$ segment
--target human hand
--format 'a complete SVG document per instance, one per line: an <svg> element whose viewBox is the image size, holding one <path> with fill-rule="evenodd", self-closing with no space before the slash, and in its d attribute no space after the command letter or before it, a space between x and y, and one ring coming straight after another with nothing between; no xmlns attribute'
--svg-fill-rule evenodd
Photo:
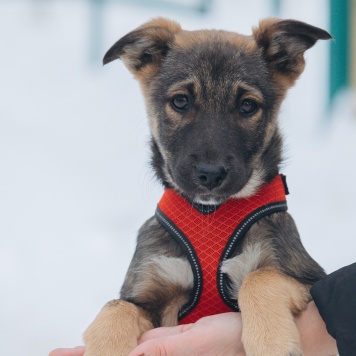
<svg viewBox="0 0 356 356"><path fill-rule="evenodd" d="M189 355L193 356L202 355L210 356L223 355L246 356L241 341L242 326L240 313L232 312L205 317L193 324L180 325L175 327L164 327L153 329L143 334L139 340L139 344L128 356L152 356L156 355L165 356L176 356Z"/></svg>
<svg viewBox="0 0 356 356"><path fill-rule="evenodd" d="M139 341L139 345L131 352L129 356L153 356L158 355L162 356L201 355L225 355L246 356L241 341L241 335L242 329L240 313L232 313L220 314L203 318L193 324L182 325L174 327L164 327L151 330L142 335ZM319 314L314 302L310 302L307 307L296 320L296 324L301 336L303 351L305 355L333 355L337 354L336 341L328 334L324 323ZM51 352L49 356L83 356L85 348L80 346L72 349L58 349Z"/></svg>
<svg viewBox="0 0 356 356"><path fill-rule="evenodd" d="M51 352L50 352L49 356L84 356L85 348L84 346L78 346L74 348L62 348L54 350Z"/></svg>
<svg viewBox="0 0 356 356"><path fill-rule="evenodd" d="M338 352L336 344L336 340L331 337L328 333L324 322L320 315L318 309L313 301L308 303L307 307L296 319L296 324L299 331L302 344L303 354L304 356L327 355L337 355Z"/></svg>
<svg viewBox="0 0 356 356"><path fill-rule="evenodd" d="M242 326L240 313L226 313L203 318L194 324L182 325L175 327L153 329L143 334L139 341L139 346L132 351L129 356L143 356L141 355L153 356L157 355L164 356L199 355L225 355L246 356L241 341ZM307 307L295 321L300 334L304 356L327 355L336 355L338 351L336 346L336 342L328 333L324 322L320 316L314 302L309 302Z"/></svg>
<svg viewBox="0 0 356 356"><path fill-rule="evenodd" d="M204 355L209 356L224 355L245 356L241 340L241 332L242 330L240 313L231 313L221 314L205 317L193 324L180 325L175 327L162 327L150 330L142 335L138 342L139 344L128 356L149 355L171 356L186 355ZM72 349L57 349L51 352L49 356L83 356L85 348L80 346Z"/></svg>

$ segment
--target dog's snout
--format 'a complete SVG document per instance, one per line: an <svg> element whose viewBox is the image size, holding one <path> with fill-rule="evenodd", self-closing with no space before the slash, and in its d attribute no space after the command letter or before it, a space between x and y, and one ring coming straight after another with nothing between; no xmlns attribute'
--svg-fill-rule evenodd
<svg viewBox="0 0 356 356"><path fill-rule="evenodd" d="M211 190L221 185L227 174L227 172L225 168L221 166L208 164L200 164L196 166L196 173L199 183L203 186Z"/></svg>

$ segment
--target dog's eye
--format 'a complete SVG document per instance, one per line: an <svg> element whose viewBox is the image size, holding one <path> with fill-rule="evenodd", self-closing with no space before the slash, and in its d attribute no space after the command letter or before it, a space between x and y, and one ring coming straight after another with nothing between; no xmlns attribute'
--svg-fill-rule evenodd
<svg viewBox="0 0 356 356"><path fill-rule="evenodd" d="M174 109L180 112L185 111L189 108L189 100L188 96L184 95L176 95L171 101L171 105L172 105Z"/></svg>
<svg viewBox="0 0 356 356"><path fill-rule="evenodd" d="M259 107L257 103L253 100L249 99L246 99L242 101L239 106L239 111L243 114L251 114L257 111L258 107Z"/></svg>

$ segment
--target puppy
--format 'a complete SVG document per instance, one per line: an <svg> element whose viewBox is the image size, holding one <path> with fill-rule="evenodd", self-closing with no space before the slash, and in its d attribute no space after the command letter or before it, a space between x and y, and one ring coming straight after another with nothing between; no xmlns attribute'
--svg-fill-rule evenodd
<svg viewBox="0 0 356 356"><path fill-rule="evenodd" d="M292 20L264 19L250 36L218 30L185 31L175 22L159 18L145 24L123 37L111 47L104 57L104 64L120 58L139 82L146 102L151 135L152 165L165 190L156 212L140 229L137 240L137 247L121 290L120 299L108 302L84 334L87 356L103 356L126 355L135 347L141 334L152 328L196 321L203 316L234 310L242 313L243 328L242 339L247 355L302 355L299 335L293 318L303 310L310 299L309 290L312 284L324 276L324 270L308 255L301 242L294 221L287 212L285 178L278 173L281 161L282 141L277 116L284 97L304 69L304 52L315 44L317 40L332 38L326 31L302 22Z"/></svg>

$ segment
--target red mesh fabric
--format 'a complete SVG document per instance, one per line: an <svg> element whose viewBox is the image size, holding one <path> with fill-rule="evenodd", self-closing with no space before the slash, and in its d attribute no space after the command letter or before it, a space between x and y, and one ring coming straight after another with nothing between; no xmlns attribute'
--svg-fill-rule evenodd
<svg viewBox="0 0 356 356"><path fill-rule="evenodd" d="M230 199L218 208L217 211L207 215L202 214L197 210L186 200L174 191L169 189L165 190L164 194L158 205L160 209L184 234L192 244L200 262L202 270L202 279L203 283L202 292L200 299L196 307L185 317L179 323L191 323L196 321L205 316L231 311L231 309L224 303L219 294L216 280L220 257L230 237L241 222L251 213L255 210L268 204L281 201L285 201L285 191L283 182L281 176L277 176L271 183L262 186L254 196L246 199Z"/></svg>

